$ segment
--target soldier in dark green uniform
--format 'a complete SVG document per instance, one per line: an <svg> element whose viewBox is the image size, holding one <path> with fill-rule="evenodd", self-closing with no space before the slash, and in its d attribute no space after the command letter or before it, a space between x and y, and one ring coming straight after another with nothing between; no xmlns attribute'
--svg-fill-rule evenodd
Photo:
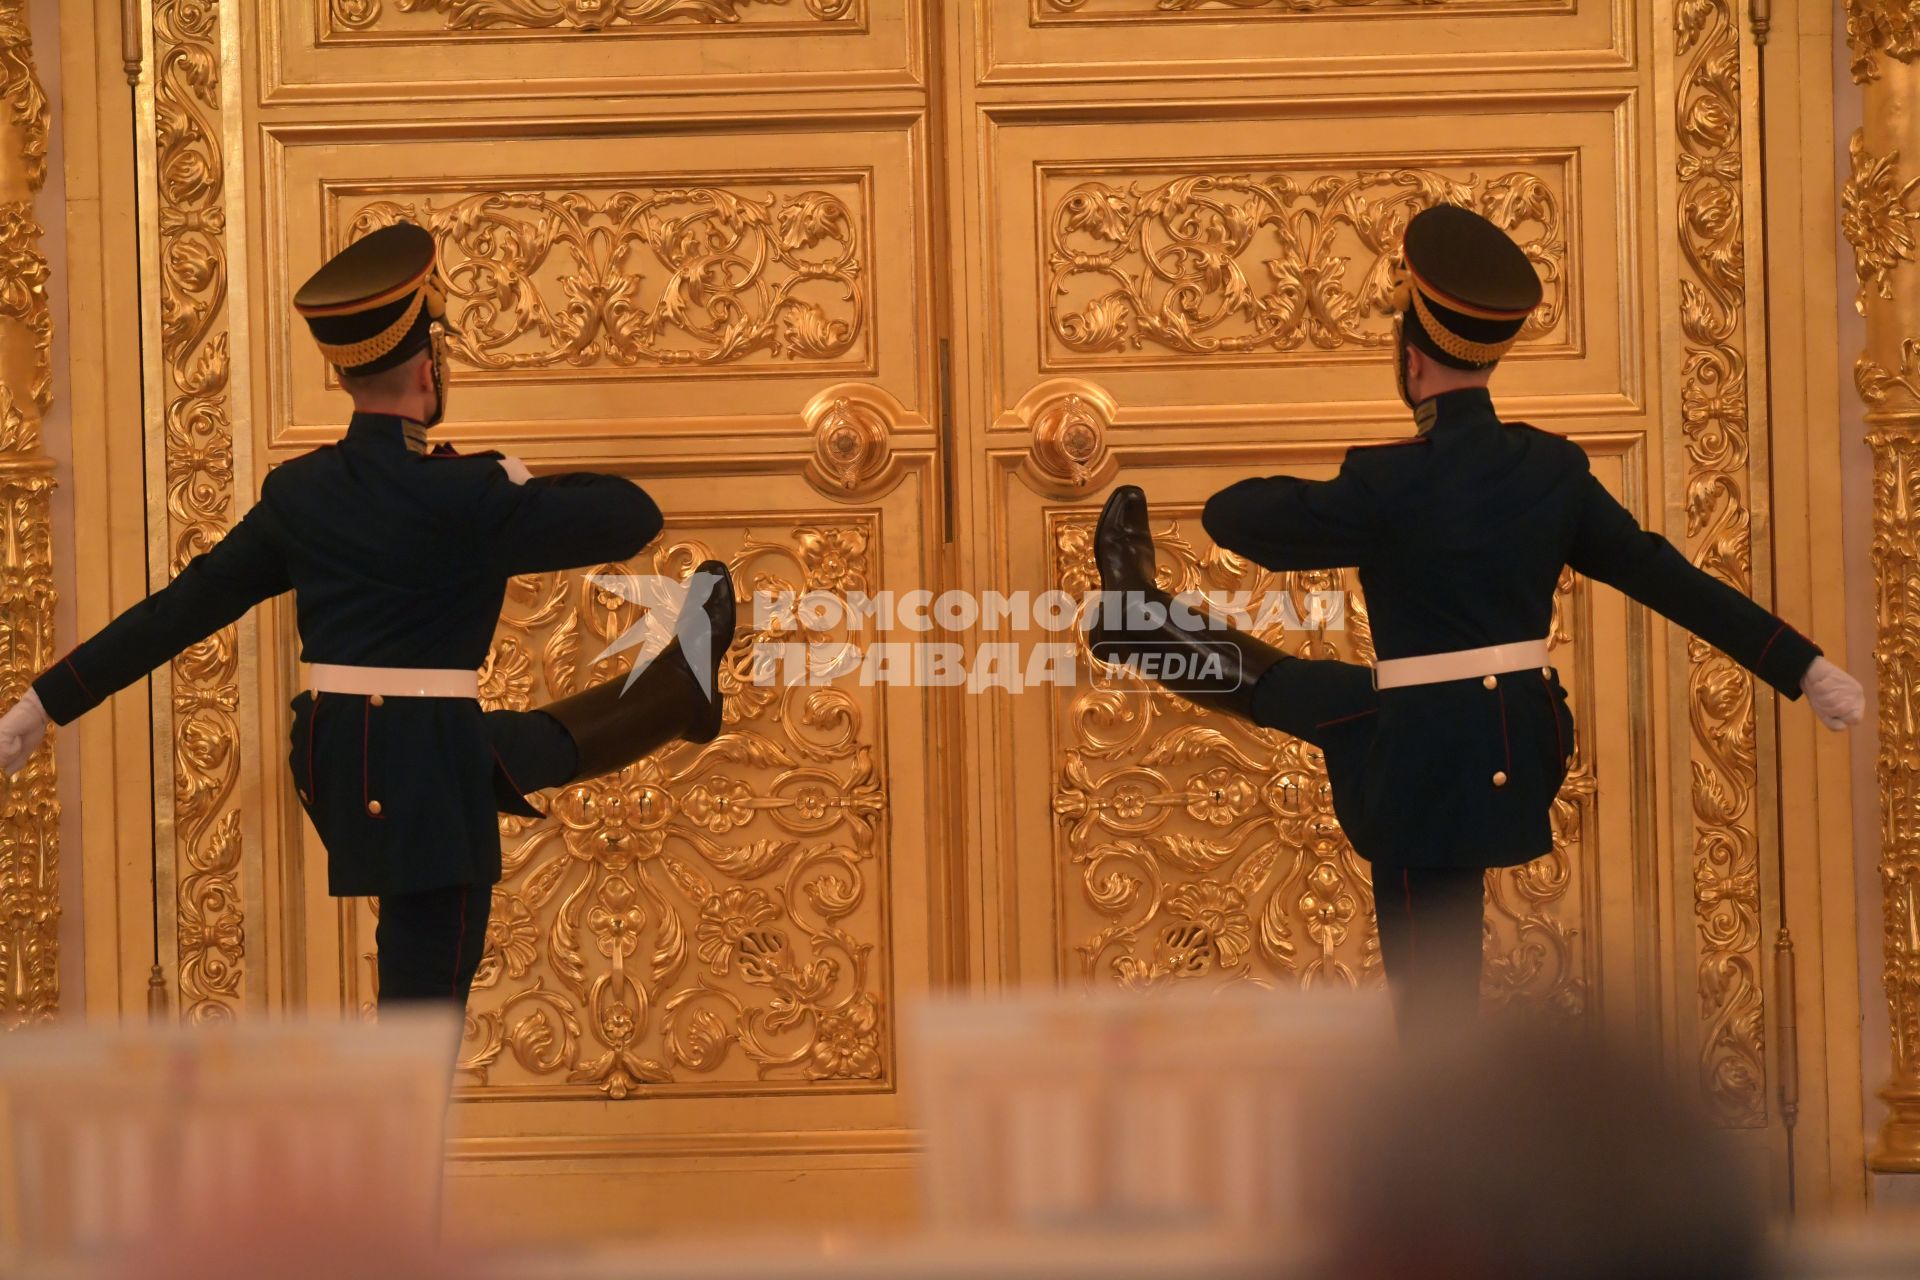
<svg viewBox="0 0 1920 1280"><path fill-rule="evenodd" d="M1796 630L1690 563L1662 537L1644 531L1592 476L1585 451L1560 436L1497 417L1486 383L1543 294L1526 255L1495 225L1467 209L1445 205L1419 213L1406 227L1396 360L1401 391L1419 431L1402 442L1350 449L1336 478L1318 482L1283 476L1238 482L1207 502L1202 524L1217 544L1274 571L1356 567L1370 614L1376 665L1297 659L1231 629L1204 629L1154 585L1154 554L1143 493L1133 486L1115 490L1101 516L1095 545L1103 588L1134 607L1103 610L1092 640L1096 657L1127 662L1151 651L1185 653L1194 676L1178 688L1196 703L1296 735L1323 749L1337 815L1356 852L1371 862L1381 952L1404 1028L1458 1026L1474 1014L1481 966L1485 870L1520 864L1551 851L1550 808L1571 760L1576 727L1547 645L1555 587L1564 566L1614 586L1718 647L1790 699L1805 693L1830 729L1859 722L1861 688Z"/></svg>
<svg viewBox="0 0 1920 1280"><path fill-rule="evenodd" d="M697 569L672 644L627 687L623 676L536 711L482 711L477 685L511 576L620 561L636 554L663 528L660 511L642 488L619 476L580 473L534 477L514 458L428 447L426 434L446 413L444 313L431 234L407 223L376 231L342 251L301 287L294 302L356 405L343 439L273 469L245 517L163 589L125 612L50 668L0 723L0 768L17 771L50 719L64 725L268 598L293 591L308 685L294 700L289 762L297 791L329 854L329 889L335 896L377 896L379 1001L465 1001L482 954L493 885L502 873L497 811L539 817L525 794L616 770L672 740L710 741L722 724L716 672L734 632L734 586L723 564L708 562Z"/></svg>

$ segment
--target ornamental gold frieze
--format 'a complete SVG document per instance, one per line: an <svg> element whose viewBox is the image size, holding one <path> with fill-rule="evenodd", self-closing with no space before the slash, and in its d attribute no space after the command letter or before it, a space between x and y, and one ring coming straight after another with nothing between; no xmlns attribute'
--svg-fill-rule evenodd
<svg viewBox="0 0 1920 1280"><path fill-rule="evenodd" d="M1406 222L1421 209L1444 202L1473 207L1510 233L1526 252L1545 285L1545 300L1522 330L1520 353L1562 351L1569 347L1570 269L1565 209L1577 205L1571 155L1491 173L1458 164L1336 168L1308 163L1180 171L1086 166L1043 166L1040 170L1041 297L1046 301L1044 367L1132 367L1155 360L1247 362L1376 358L1392 342L1396 261Z"/></svg>
<svg viewBox="0 0 1920 1280"><path fill-rule="evenodd" d="M502 819L504 875L498 886L459 1061L468 1080L488 1093L560 1090L615 1098L680 1093L877 1089L893 1080L884 722L876 690L851 680L779 687L754 678L754 611L743 602L741 632L720 673L726 705L723 733L709 745L675 744L616 775L549 793L544 820ZM528 707L617 674L627 660L598 657L638 616L637 607L578 573L515 579L482 680L487 706ZM743 593L875 592L879 526L873 516L847 511L747 527L679 526L630 564L596 571L686 575L703 559L725 558ZM828 666L859 650L859 634L800 632L779 640L807 644Z"/></svg>
<svg viewBox="0 0 1920 1280"><path fill-rule="evenodd" d="M194 0L157 0L153 7L155 146L154 176L157 183L159 334L167 557L170 576L216 543L234 521L236 501L231 408L225 196L226 162L222 149L220 9ZM181 1016L192 1023L228 1019L238 1012L242 992L245 928L240 876L244 859L239 792L242 766L238 632L230 625L183 652L171 664L172 757L177 967Z"/></svg>
<svg viewBox="0 0 1920 1280"><path fill-rule="evenodd" d="M710 178L683 175L657 185L617 182L539 189L508 183L371 195L363 189L333 188L334 248L401 219L418 223L436 236L449 307L451 355L473 379L560 372L580 376L754 370L872 374L874 340L865 245L870 235L870 173Z"/></svg>
<svg viewBox="0 0 1920 1280"><path fill-rule="evenodd" d="M1885 301L1893 298L1892 272L1915 257L1914 223L1920 222L1920 210L1913 205L1920 178L1902 179L1899 151L1875 155L1863 130L1856 130L1849 144L1851 174L1841 193L1841 226L1846 239L1853 250L1858 288L1855 300L1856 310L1865 315L1869 294Z"/></svg>
<svg viewBox="0 0 1920 1280"><path fill-rule="evenodd" d="M565 34L616 32L668 34L690 28L701 31L762 33L819 30L826 24L857 26L864 22L867 0L324 0L329 25L340 32L463 33L502 31L524 34L544 31Z"/></svg>
<svg viewBox="0 0 1920 1280"><path fill-rule="evenodd" d="M1139 990L1189 982L1302 987L1374 984L1381 976L1368 864L1352 850L1335 816L1322 752L1304 741L1200 708L1128 673L1103 668L1082 654L1093 679L1061 694L1055 712L1057 769L1051 796L1062 971L1079 981ZM1589 831L1597 795L1592 764L1578 747L1574 764L1554 806L1552 851L1522 866L1489 873L1484 992L1490 1002L1563 1016L1585 1016L1596 962ZM1269 574L1241 558L1188 537L1191 513L1168 509L1176 517L1155 527L1160 585L1171 591L1286 593L1304 627L1263 637L1299 657L1369 662L1372 648L1365 605L1350 571ZM1096 587L1090 513L1056 510L1047 517L1052 583L1074 596ZM1584 613L1586 585L1567 573L1556 597L1552 643L1561 667L1581 669L1575 622ZM1315 627L1313 599L1345 591L1344 627Z"/></svg>
<svg viewBox="0 0 1920 1280"><path fill-rule="evenodd" d="M1679 71L1675 106L1680 250L1681 421L1686 457L1685 550L1693 563L1741 591L1752 593L1748 373L1742 119L1739 16L1728 0L1683 0L1674 15ZM1759 784L1753 680L1749 673L1713 647L1693 638L1687 642L1691 786L1693 913L1699 947L1697 997L1702 1039L1698 1069L1705 1099L1721 1123L1739 1128L1764 1125L1767 1118L1758 832L1755 802Z"/></svg>
<svg viewBox="0 0 1920 1280"><path fill-rule="evenodd" d="M1920 53L1920 5L1911 0L1846 0L1846 36L1852 54L1851 69L1854 82L1864 84L1880 79L1882 69L1877 59L1884 56L1903 64L1911 64Z"/></svg>
<svg viewBox="0 0 1920 1280"><path fill-rule="evenodd" d="M1432 10L1443 13L1492 7L1503 9L1563 9L1569 6L1559 0L1031 0L1033 21L1038 24L1070 18L1083 22L1135 23L1168 18L1201 19L1216 23L1242 19L1279 18L1360 11L1399 10Z"/></svg>

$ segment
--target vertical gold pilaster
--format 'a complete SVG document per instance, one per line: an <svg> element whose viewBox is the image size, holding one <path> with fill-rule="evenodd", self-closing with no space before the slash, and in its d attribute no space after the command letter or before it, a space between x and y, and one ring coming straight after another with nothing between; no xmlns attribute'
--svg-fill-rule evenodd
<svg viewBox="0 0 1920 1280"><path fill-rule="evenodd" d="M1867 349L1856 365L1856 384L1865 403L1874 463L1874 532L1871 552L1877 591L1876 661L1880 690L1878 777L1882 794L1881 878L1883 883L1885 976L1892 1035L1892 1077L1880 1093L1890 1108L1870 1163L1882 1171L1920 1172L1920 266L1916 266L1916 222L1920 222L1920 29L1915 10L1893 0L1848 0L1848 32L1855 80L1865 87L1865 123L1850 143L1851 174L1842 192L1842 226L1854 253L1859 287L1855 304L1866 318Z"/></svg>
<svg viewBox="0 0 1920 1280"><path fill-rule="evenodd" d="M51 317L47 292L48 265L38 246L43 230L34 217L33 201L46 176L50 110L34 67L25 0L0 0L0 93L7 109L0 121L0 706L10 705L54 656L50 505L53 462L41 453L40 423L51 399ZM50 741L11 782L0 782L0 1024L10 1028L51 1017L58 1007L58 806Z"/></svg>

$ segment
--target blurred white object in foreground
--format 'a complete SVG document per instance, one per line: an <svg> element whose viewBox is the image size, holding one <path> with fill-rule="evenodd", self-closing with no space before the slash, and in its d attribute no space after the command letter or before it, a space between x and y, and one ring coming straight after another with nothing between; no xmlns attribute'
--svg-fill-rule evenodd
<svg viewBox="0 0 1920 1280"><path fill-rule="evenodd" d="M210 1029L147 1026L53 1028L0 1038L0 1224L12 1274L39 1273L61 1262L137 1261L141 1276L167 1275L177 1258L183 1274L221 1274L221 1254L236 1261L265 1245L287 1265L276 1274L294 1275L342 1242L430 1248L437 1231L451 1054L458 1028L450 1011L383 1017L379 1024L252 1022Z"/></svg>
<svg viewBox="0 0 1920 1280"><path fill-rule="evenodd" d="M1307 1113L1345 1075L1389 1052L1395 1041L1385 993L1289 993L1248 988L1230 992L1141 994L1035 991L993 1001L946 1000L924 1005L908 1026L916 1120L925 1132L926 1219L932 1227L1032 1230L1212 1230L1284 1240L1308 1216Z"/></svg>

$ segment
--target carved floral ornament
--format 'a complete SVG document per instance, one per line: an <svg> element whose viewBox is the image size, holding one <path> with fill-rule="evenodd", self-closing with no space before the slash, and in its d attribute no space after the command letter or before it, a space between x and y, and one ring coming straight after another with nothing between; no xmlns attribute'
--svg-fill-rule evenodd
<svg viewBox="0 0 1920 1280"><path fill-rule="evenodd" d="M679 24L702 26L751 26L755 17L778 10L781 17L789 13L805 21L836 22L859 16L862 0L393 0L398 13L440 15L449 31L513 28L530 30L559 29L594 32L620 28L650 29ZM337 25L348 30L366 30L387 16L383 0L328 0L330 16Z"/></svg>
<svg viewBox="0 0 1920 1280"><path fill-rule="evenodd" d="M1880 70L1875 55L1885 55L1903 63L1911 63L1920 53L1920 0L1846 0L1848 45L1853 54L1851 72L1856 83L1864 84L1879 78Z"/></svg>
<svg viewBox="0 0 1920 1280"><path fill-rule="evenodd" d="M1071 171L1049 172L1042 234L1050 357L1061 364L1078 364L1150 347L1191 357L1388 347L1394 332L1390 305L1405 224L1421 209L1444 202L1474 208L1512 235L1533 263L1545 287L1544 301L1522 328L1522 339L1538 341L1559 327L1568 308L1568 252L1561 203L1566 194L1537 173L1517 170L1486 178L1409 168L1323 173L1201 173L1077 179Z"/></svg>
<svg viewBox="0 0 1920 1280"><path fill-rule="evenodd" d="M1869 285L1879 299L1893 299L1892 274L1898 266L1914 259L1916 242L1912 224L1920 221L1920 212L1912 204L1920 178L1899 181L1900 152L1874 155L1867 146L1864 130L1856 130L1848 146L1852 172L1841 193L1842 230L1854 253L1858 289L1855 300L1856 310L1865 315Z"/></svg>
<svg viewBox="0 0 1920 1280"><path fill-rule="evenodd" d="M436 235L448 298L453 357L481 371L506 372L562 368L683 369L777 362L786 367L842 367L859 361L871 327L857 209L865 206L860 174L816 188L749 189L745 184L549 191L507 188L456 194L449 199L383 199L354 209L343 236L348 242L399 220L413 221Z"/></svg>

